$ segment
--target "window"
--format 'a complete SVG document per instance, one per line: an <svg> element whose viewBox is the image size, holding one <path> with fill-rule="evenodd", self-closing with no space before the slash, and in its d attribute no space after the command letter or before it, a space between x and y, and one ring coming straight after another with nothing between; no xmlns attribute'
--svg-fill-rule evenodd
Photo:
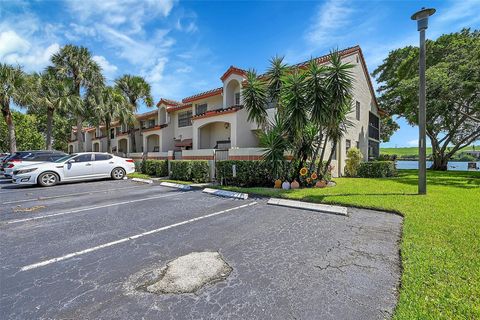
<svg viewBox="0 0 480 320"><path fill-rule="evenodd" d="M207 105L206 103L204 104L197 104L195 107L195 114L197 115L205 113L207 110Z"/></svg>
<svg viewBox="0 0 480 320"><path fill-rule="evenodd" d="M83 162L87 162L91 161L91 156L92 158L91 154L83 154L78 156L72 159L75 160L76 163Z"/></svg>
<svg viewBox="0 0 480 320"><path fill-rule="evenodd" d="M192 124L191 120L192 118L192 110L178 113L178 127L182 127L191 126Z"/></svg>
<svg viewBox="0 0 480 320"><path fill-rule="evenodd" d="M236 92L238 93L235 93L234 99L235 105L240 105L240 92Z"/></svg>
<svg viewBox="0 0 480 320"><path fill-rule="evenodd" d="M379 156L379 142L378 142L370 140L368 142L368 159L371 160L377 159Z"/></svg>
<svg viewBox="0 0 480 320"><path fill-rule="evenodd" d="M358 101L356 101L356 120L360 120L360 102Z"/></svg>
<svg viewBox="0 0 480 320"><path fill-rule="evenodd" d="M332 160L336 160L336 148L333 142L331 143L331 147L333 150Z"/></svg>
<svg viewBox="0 0 480 320"><path fill-rule="evenodd" d="M110 138L113 139L115 138L115 129L113 128L111 129L110 130Z"/></svg>
<svg viewBox="0 0 480 320"><path fill-rule="evenodd" d="M121 126L121 130L122 134L123 132L127 132L128 129L126 124L122 124Z"/></svg>
<svg viewBox="0 0 480 320"><path fill-rule="evenodd" d="M95 161L103 161L108 160L112 158L112 156L107 154L95 154Z"/></svg>
<svg viewBox="0 0 480 320"><path fill-rule="evenodd" d="M357 141L356 144L356 148L359 149L360 149L359 141Z"/></svg>
<svg viewBox="0 0 480 320"><path fill-rule="evenodd" d="M148 123L148 127L150 128L155 127L155 119L150 119Z"/></svg>
<svg viewBox="0 0 480 320"><path fill-rule="evenodd" d="M370 112L369 115L369 119L368 134L369 138L377 140L380 140L379 131L379 119L377 116Z"/></svg>
<svg viewBox="0 0 480 320"><path fill-rule="evenodd" d="M146 128L145 123L146 122L142 120L141 122L140 120L140 126L143 130L144 129Z"/></svg>
<svg viewBox="0 0 480 320"><path fill-rule="evenodd" d="M346 143L346 149L347 153L348 151L351 147L351 140L348 140L347 138Z"/></svg>

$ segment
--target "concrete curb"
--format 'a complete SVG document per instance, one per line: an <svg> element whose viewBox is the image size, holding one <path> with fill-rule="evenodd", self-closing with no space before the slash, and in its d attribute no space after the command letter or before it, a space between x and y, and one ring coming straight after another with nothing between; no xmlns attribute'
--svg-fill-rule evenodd
<svg viewBox="0 0 480 320"><path fill-rule="evenodd" d="M131 180L136 182L140 182L150 184L154 183L153 182L153 180L138 178L132 178Z"/></svg>
<svg viewBox="0 0 480 320"><path fill-rule="evenodd" d="M219 196L224 197L239 199L243 199L244 200L248 199L248 194L244 193L235 192L223 190L213 189L209 188L205 188L204 190L203 188L203 192L210 194Z"/></svg>
<svg viewBox="0 0 480 320"><path fill-rule="evenodd" d="M163 186L168 187L175 188L183 190L190 190L192 189L190 185L179 184L175 183L167 182L161 182L160 185Z"/></svg>
<svg viewBox="0 0 480 320"><path fill-rule="evenodd" d="M267 204L301 209L314 211L326 213L339 215L346 216L348 215L346 207L337 206L321 204L313 203L298 201L282 199L274 198L270 198L267 203Z"/></svg>

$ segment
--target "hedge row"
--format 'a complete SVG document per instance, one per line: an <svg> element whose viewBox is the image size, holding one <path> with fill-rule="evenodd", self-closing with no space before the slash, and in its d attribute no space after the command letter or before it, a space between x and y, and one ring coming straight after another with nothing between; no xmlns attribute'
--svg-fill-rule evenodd
<svg viewBox="0 0 480 320"><path fill-rule="evenodd" d="M369 162L362 162L359 167L357 173L357 177L368 178L380 178L396 176L397 172L394 161L371 161Z"/></svg>
<svg viewBox="0 0 480 320"><path fill-rule="evenodd" d="M253 160L248 161L236 160L226 160L224 161L220 161L216 163L217 176L217 180L220 180L223 184L230 185L250 187L251 186L271 186L273 179L271 172L268 168L267 163L263 161ZM236 168L236 175L234 178L232 167L234 164Z"/></svg>
<svg viewBox="0 0 480 320"><path fill-rule="evenodd" d="M187 181L200 182L209 182L209 173L210 169L207 160L171 160L170 163L170 179Z"/></svg>
<svg viewBox="0 0 480 320"><path fill-rule="evenodd" d="M144 161L136 161L135 164L135 170L142 173L147 174L151 176L162 177L168 176L168 165L167 160L146 160Z"/></svg>

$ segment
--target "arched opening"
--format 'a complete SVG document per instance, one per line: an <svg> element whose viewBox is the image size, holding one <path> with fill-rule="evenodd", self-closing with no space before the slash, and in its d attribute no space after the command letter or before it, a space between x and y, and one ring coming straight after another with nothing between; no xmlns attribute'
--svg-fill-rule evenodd
<svg viewBox="0 0 480 320"><path fill-rule="evenodd" d="M199 128L199 149L229 149L231 145L230 138L231 140L231 127L230 123L226 122L213 122L203 126Z"/></svg>
<svg viewBox="0 0 480 320"><path fill-rule="evenodd" d="M166 109L163 107L162 106L159 110L159 125L162 125L167 123L166 114Z"/></svg>
<svg viewBox="0 0 480 320"><path fill-rule="evenodd" d="M118 140L118 153L126 155L128 152L128 143L127 139L123 138L125 139Z"/></svg>
<svg viewBox="0 0 480 320"><path fill-rule="evenodd" d="M226 98L225 103L226 103L225 107L228 107L241 104L240 103L240 84L237 80L234 79L230 80L226 87L225 94L226 94Z"/></svg>
<svg viewBox="0 0 480 320"><path fill-rule="evenodd" d="M93 151L95 152L99 152L100 150L100 144L99 142L95 142L93 145Z"/></svg>
<svg viewBox="0 0 480 320"><path fill-rule="evenodd" d="M147 142L147 147L146 151L149 152L159 152L159 135L155 134L151 134L146 138Z"/></svg>
<svg viewBox="0 0 480 320"><path fill-rule="evenodd" d="M73 148L74 150L73 145L69 145L69 152L68 150L69 154L71 154L75 151L73 151Z"/></svg>

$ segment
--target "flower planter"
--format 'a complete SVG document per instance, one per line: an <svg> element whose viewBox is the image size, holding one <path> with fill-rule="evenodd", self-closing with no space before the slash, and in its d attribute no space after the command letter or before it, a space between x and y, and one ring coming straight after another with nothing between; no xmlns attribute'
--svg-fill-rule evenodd
<svg viewBox="0 0 480 320"><path fill-rule="evenodd" d="M286 190L290 189L290 183L287 181L286 181L282 183L282 189Z"/></svg>

